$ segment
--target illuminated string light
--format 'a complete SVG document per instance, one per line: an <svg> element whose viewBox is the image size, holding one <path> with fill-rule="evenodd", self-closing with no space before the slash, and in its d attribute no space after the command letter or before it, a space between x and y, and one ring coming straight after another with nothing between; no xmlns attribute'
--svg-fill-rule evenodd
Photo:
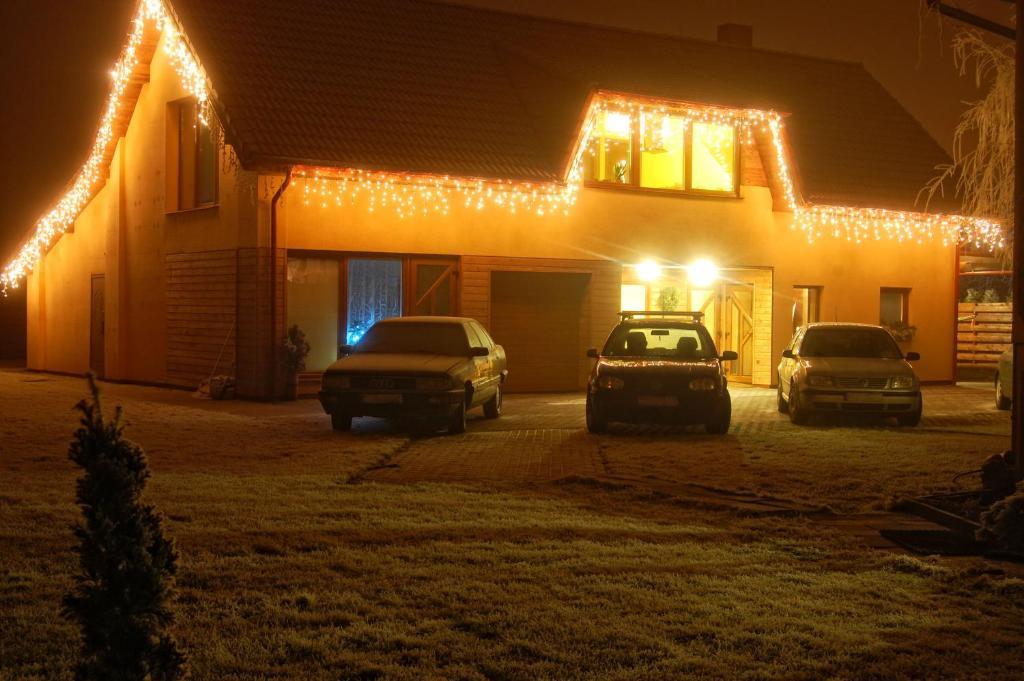
<svg viewBox="0 0 1024 681"><path fill-rule="evenodd" d="M183 89L196 99L199 118L203 125L209 125L210 113L207 80L205 73L191 52L161 0L143 0L133 21L127 44L118 61L110 73L112 85L96 136L87 159L67 191L50 211L37 222L31 236L0 274L0 291L18 287L21 281L35 266L56 240L67 231L105 182L105 161L117 141L115 137L115 123L126 92L139 64L138 52L143 42L146 29L152 27L162 35L165 52L172 67L179 76Z"/></svg>
<svg viewBox="0 0 1024 681"><path fill-rule="evenodd" d="M782 116L774 111L743 109L634 98L613 93L597 92L587 113L565 182L527 182L348 169L296 168L306 204L324 207L364 202L371 213L378 208L394 210L401 218L432 213L447 215L455 204L475 211L490 207L540 216L566 214L576 201L583 181L583 155L595 153L595 120L604 112L627 114L630 136L635 121L651 115L681 117L687 125L695 121L735 127L743 144L754 144L756 132L769 136L775 154L777 179L784 204L793 212L792 229L802 230L810 243L826 235L856 243L884 239L902 242L940 241L944 245L968 243L993 250L1005 247L1001 226L993 220L962 216L800 203L796 195L785 148ZM137 53L149 25L161 34L166 55L184 90L196 99L199 120L204 126L211 123L208 78L161 0L143 0L133 21L128 43L111 73L111 91L91 153L67 193L35 224L35 231L0 275L0 291L16 288L58 238L68 230L105 181L104 162L116 141L114 123L139 61Z"/></svg>

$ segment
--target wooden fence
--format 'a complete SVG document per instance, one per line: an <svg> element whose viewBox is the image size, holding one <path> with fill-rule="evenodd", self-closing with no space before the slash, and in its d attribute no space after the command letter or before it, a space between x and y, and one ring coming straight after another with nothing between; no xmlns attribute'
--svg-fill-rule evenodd
<svg viewBox="0 0 1024 681"><path fill-rule="evenodd" d="M959 368L995 368L1001 353L1011 347L1011 332L1012 316L1010 303L959 303L958 308L957 343L957 363Z"/></svg>

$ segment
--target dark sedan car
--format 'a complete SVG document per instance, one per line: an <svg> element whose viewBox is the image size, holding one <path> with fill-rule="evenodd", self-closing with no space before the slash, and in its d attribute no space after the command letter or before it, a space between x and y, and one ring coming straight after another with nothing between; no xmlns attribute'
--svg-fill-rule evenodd
<svg viewBox="0 0 1024 681"><path fill-rule="evenodd" d="M452 317L405 317L382 320L373 325L356 346L343 348L343 355L325 371L319 397L324 410L331 415L334 430L349 430L353 417L364 416L417 419L445 425L450 434L465 431L467 410L481 405L487 418L497 418L501 414L503 384L507 375L505 353L480 324L472 319Z"/></svg>
<svg viewBox="0 0 1024 681"><path fill-rule="evenodd" d="M609 422L688 424L704 424L708 432L720 435L728 431L731 418L731 401L722 362L737 359L736 353L729 351L719 355L699 313L622 312L622 320L610 334L602 351L590 350L588 355L597 359L590 376L586 407L587 428L592 432L604 432Z"/></svg>

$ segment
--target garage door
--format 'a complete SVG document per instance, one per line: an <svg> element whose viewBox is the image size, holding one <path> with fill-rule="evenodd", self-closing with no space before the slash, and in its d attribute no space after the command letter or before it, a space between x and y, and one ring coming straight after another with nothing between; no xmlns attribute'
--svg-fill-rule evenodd
<svg viewBox="0 0 1024 681"><path fill-rule="evenodd" d="M590 278L589 274L565 273L493 272L491 284L491 332L496 341L504 346L508 357L509 377L507 387L508 391L574 391L580 388L583 346L581 332L584 298Z"/></svg>

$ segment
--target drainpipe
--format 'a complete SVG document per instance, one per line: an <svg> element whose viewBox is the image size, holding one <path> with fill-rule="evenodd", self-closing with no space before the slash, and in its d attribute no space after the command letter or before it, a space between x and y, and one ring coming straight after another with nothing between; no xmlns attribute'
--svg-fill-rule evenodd
<svg viewBox="0 0 1024 681"><path fill-rule="evenodd" d="M289 167L286 173L284 180L271 199L270 222L270 263L271 273L270 282L271 286L270 297L270 337L270 362L269 366L271 371L270 399L276 399L277 395L278 358L277 353L277 324L278 320L277 309L277 212L278 204L284 193L291 183L293 168Z"/></svg>

